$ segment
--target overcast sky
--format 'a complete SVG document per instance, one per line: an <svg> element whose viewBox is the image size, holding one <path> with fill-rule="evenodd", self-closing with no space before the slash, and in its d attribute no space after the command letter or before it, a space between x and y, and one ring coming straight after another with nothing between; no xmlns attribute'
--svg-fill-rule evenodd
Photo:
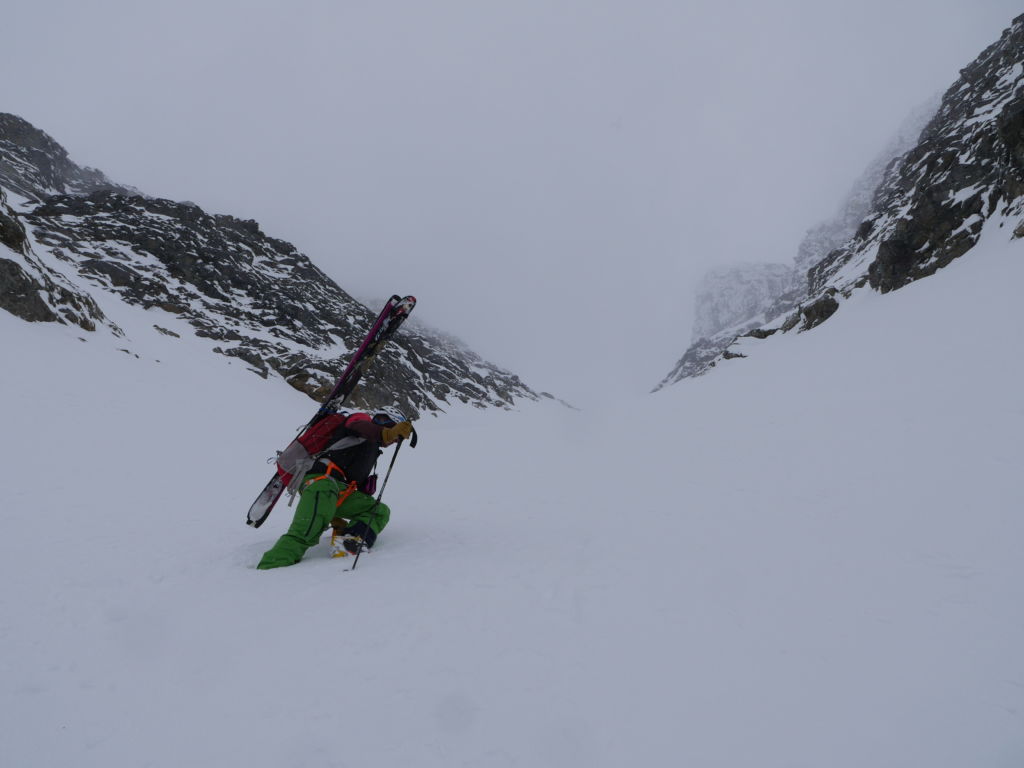
<svg viewBox="0 0 1024 768"><path fill-rule="evenodd" d="M256 219L268 234L291 241L351 293L371 297L414 292L420 317L460 336L487 357L521 374L527 383L584 404L644 394L668 372L690 340L693 285L710 265L792 260L804 230L834 213L849 185L890 138L909 111L946 87L1022 11L1019 0L736 0L504 0L220 2L55 2L6 3L0 57L0 109L21 115L65 145L74 160L155 196L194 201L209 211Z"/></svg>

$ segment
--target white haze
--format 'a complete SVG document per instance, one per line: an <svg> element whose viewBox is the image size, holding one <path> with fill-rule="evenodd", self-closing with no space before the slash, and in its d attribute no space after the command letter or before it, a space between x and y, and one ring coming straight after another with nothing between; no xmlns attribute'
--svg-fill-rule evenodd
<svg viewBox="0 0 1024 768"><path fill-rule="evenodd" d="M53 135L79 161L154 195L193 200L209 210L257 219L268 234L292 241L342 285L363 296L417 293L420 317L447 329L538 387L585 404L646 391L670 368L689 338L693 284L708 266L738 261L790 261L805 229L834 212L845 190L914 106L942 90L1020 11L1018 3L1000 0L824 2L545 2L263 2L43 2L5 6L0 110L17 113Z"/></svg>

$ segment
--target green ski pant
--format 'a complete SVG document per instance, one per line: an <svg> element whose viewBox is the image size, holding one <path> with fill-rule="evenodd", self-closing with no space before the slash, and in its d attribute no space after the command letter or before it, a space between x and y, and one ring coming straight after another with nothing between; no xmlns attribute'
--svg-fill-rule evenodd
<svg viewBox="0 0 1024 768"><path fill-rule="evenodd" d="M292 565L300 561L307 550L318 543L321 536L335 518L342 518L348 521L347 529L369 527L375 535L380 533L388 523L390 511L386 504L376 502L373 497L359 491L354 491L338 506L339 497L347 490L346 485L332 478L310 474L306 476L300 495L300 500L292 522L288 530L263 556L256 568L267 569Z"/></svg>

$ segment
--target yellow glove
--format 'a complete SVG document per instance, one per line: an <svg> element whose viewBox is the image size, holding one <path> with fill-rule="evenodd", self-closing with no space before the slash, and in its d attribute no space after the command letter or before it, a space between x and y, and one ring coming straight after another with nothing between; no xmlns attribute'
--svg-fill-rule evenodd
<svg viewBox="0 0 1024 768"><path fill-rule="evenodd" d="M381 433L382 437L382 444L386 446L390 445L401 438L409 439L412 433L412 426L410 421L403 421L392 427L387 427L383 428Z"/></svg>

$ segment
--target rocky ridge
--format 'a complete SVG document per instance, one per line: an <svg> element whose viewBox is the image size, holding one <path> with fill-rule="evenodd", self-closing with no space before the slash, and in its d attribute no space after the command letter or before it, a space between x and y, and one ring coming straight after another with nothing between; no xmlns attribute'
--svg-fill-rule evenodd
<svg viewBox="0 0 1024 768"><path fill-rule="evenodd" d="M700 375L724 360L745 356L745 345L781 332L808 330L828 320L856 290L869 288L885 293L931 274L969 251L977 241L985 222L995 216L1016 220L1024 210L1024 16L1019 16L1001 37L964 70L943 96L937 108L927 104L905 124L893 145L899 153L888 162L875 162L856 184L837 218L811 230L797 252L795 287L780 292L767 310L755 312L713 335L697 338L657 389L689 376ZM907 138L915 135L914 124L930 112L934 113L914 141L907 144ZM1017 220L1012 236L1024 236L1024 225Z"/></svg>
<svg viewBox="0 0 1024 768"><path fill-rule="evenodd" d="M693 332L689 348L656 389L686 378L702 374L714 366L734 340L782 315L790 315L808 296L807 272L832 251L844 244L855 234L862 220L871 212L874 194L892 163L916 144L920 133L938 109L939 101L938 96L912 112L883 151L879 153L850 188L835 216L811 228L798 246L794 264L760 264L738 265L709 272L697 287Z"/></svg>
<svg viewBox="0 0 1024 768"><path fill-rule="evenodd" d="M112 183L98 170L78 168L52 138L13 115L0 115L0 192L8 190L12 204L0 204L0 232L10 258L0 258L0 306L27 320L70 322L90 331L103 324L110 332L121 333L99 310L108 301L121 301L153 312L153 326L176 336L163 325L186 326L195 336L210 340L214 352L242 361L260 376L278 376L315 399L323 398L376 314L346 293L291 244L265 235L255 221L207 213L194 204L149 197L132 188ZM486 361L468 349L438 339L422 328L407 324L365 380L352 404L368 406L395 402L411 413L442 410L447 403L464 402L481 406L511 407L517 400L541 398L514 375Z"/></svg>

